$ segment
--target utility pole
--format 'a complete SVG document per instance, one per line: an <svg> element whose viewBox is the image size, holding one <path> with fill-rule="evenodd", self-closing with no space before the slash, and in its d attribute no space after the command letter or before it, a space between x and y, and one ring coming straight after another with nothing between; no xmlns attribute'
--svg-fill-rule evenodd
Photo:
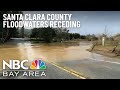
<svg viewBox="0 0 120 90"><path fill-rule="evenodd" d="M105 30L103 31L105 31L102 37L102 46L105 46L105 41L107 34L107 29L106 31L107 26L105 26Z"/></svg>

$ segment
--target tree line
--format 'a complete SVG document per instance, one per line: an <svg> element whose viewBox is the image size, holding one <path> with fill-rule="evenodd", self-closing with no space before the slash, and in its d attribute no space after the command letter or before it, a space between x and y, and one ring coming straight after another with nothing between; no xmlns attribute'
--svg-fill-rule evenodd
<svg viewBox="0 0 120 90"><path fill-rule="evenodd" d="M16 37L18 33L18 31L17 33L18 28L3 28L3 14L22 14L22 11L0 11L0 43L3 43L7 41L12 37Z"/></svg>
<svg viewBox="0 0 120 90"><path fill-rule="evenodd" d="M68 40L76 39L80 39L80 34L78 33L69 33L69 30L66 28L54 28L48 27L46 28L36 28L32 29L32 32L30 38L34 39L33 38L35 39L33 40L39 40L44 41L49 43L50 42L60 42Z"/></svg>

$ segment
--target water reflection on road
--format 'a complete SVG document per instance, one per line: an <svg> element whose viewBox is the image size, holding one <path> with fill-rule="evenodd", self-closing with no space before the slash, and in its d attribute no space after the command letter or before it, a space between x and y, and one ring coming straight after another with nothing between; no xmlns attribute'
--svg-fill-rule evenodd
<svg viewBox="0 0 120 90"><path fill-rule="evenodd" d="M23 43L19 43L17 44L18 46L19 51L20 49L21 59L24 59L33 60L35 56L34 54L35 54L30 42L27 42Z"/></svg>
<svg viewBox="0 0 120 90"><path fill-rule="evenodd" d="M44 43L31 43L30 41L26 41L23 39L14 39L9 42L5 44L0 46L0 63L2 63L2 60L4 60L16 59L20 60L27 59L31 61L35 59L41 58L51 61L57 62L71 60L79 60L89 56L90 55L91 55L90 53L85 50L90 47L90 44L88 43L82 43L84 42L80 43L79 41L77 42L73 42L57 43L46 44ZM0 68L2 65L2 64L0 64Z"/></svg>

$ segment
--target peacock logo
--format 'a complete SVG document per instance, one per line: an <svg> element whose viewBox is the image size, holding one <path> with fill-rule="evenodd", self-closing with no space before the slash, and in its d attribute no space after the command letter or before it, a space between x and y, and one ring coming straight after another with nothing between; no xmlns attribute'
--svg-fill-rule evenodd
<svg viewBox="0 0 120 90"><path fill-rule="evenodd" d="M34 60L31 64L30 69L36 69L45 70L46 68L45 62L44 62L40 60Z"/></svg>

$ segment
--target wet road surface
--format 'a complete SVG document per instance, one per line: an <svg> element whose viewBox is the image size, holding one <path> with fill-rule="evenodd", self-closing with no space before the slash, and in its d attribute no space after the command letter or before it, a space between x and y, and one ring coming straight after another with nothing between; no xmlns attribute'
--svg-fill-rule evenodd
<svg viewBox="0 0 120 90"><path fill-rule="evenodd" d="M63 43L48 44L38 43L40 44L31 43L30 41L26 41L22 39L13 39L13 41L9 42L3 46L0 46L0 53L2 54L0 57L0 62L2 65L2 60L16 59L20 60L27 59L31 62L35 59L43 58L49 68L48 67L48 71L46 71L47 75L46 77L42 77L40 78L52 79L50 78L57 79L78 79L81 77L77 77L78 72L81 76L87 77L91 79L120 79L120 60L118 59L113 59L100 55L86 51L86 49L90 48L91 43L81 42ZM29 78L33 78L34 79L38 77L27 77ZM58 65L56 67L53 63L57 64ZM62 67L61 68L57 67L58 66ZM46 62L49 61L50 63ZM72 72L70 71L71 69L72 71ZM66 68L65 70L63 69ZM1 64L0 66L2 66ZM76 73L77 71L77 75ZM21 76L20 78L22 78Z"/></svg>

